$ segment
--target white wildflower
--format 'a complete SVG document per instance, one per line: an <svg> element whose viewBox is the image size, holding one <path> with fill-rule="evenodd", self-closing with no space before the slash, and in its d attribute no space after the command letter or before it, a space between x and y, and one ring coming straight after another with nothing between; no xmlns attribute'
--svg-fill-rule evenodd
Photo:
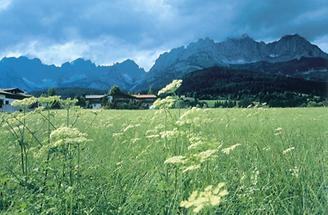
<svg viewBox="0 0 328 215"><path fill-rule="evenodd" d="M141 140L141 138L135 138L131 139L131 142L134 144Z"/></svg>
<svg viewBox="0 0 328 215"><path fill-rule="evenodd" d="M60 127L52 132L50 136L52 147L56 147L61 146L68 144L79 144L84 143L88 141L87 136L87 134L80 132L77 128L65 127Z"/></svg>
<svg viewBox="0 0 328 215"><path fill-rule="evenodd" d="M134 125L129 125L123 129L122 132L124 133L131 129L135 127Z"/></svg>
<svg viewBox="0 0 328 215"><path fill-rule="evenodd" d="M179 118L176 123L178 126L191 125L197 126L201 126L204 124L210 122L208 121L210 120L205 117L200 117L200 114L204 113L205 111L199 108L194 107L190 109L182 114Z"/></svg>
<svg viewBox="0 0 328 215"><path fill-rule="evenodd" d="M268 151L272 148L269 147L265 147L261 149L264 151Z"/></svg>
<svg viewBox="0 0 328 215"><path fill-rule="evenodd" d="M181 207L188 208L186 209L192 208L194 213L198 213L203 209L209 207L219 206L224 196L228 195L228 191L225 187L225 183L220 183L215 187L211 185L205 188L203 192L196 191L192 192L192 193L188 199L189 200L182 201L180 204Z"/></svg>
<svg viewBox="0 0 328 215"><path fill-rule="evenodd" d="M123 161L119 161L121 162L117 162L116 165L117 166L121 166L123 163Z"/></svg>
<svg viewBox="0 0 328 215"><path fill-rule="evenodd" d="M289 170L292 176L296 178L300 177L299 176L299 172L300 172L298 167L296 165L295 167Z"/></svg>
<svg viewBox="0 0 328 215"><path fill-rule="evenodd" d="M63 108L67 109L72 107L75 106L78 101L77 99L67 98L68 99L60 100L60 104Z"/></svg>
<svg viewBox="0 0 328 215"><path fill-rule="evenodd" d="M173 93L182 85L182 80L173 80L173 81L158 92L158 95Z"/></svg>
<svg viewBox="0 0 328 215"><path fill-rule="evenodd" d="M289 148L288 148L284 150L283 150L282 154L284 154L284 155L288 153L289 153L295 149L295 147L291 147Z"/></svg>
<svg viewBox="0 0 328 215"><path fill-rule="evenodd" d="M256 166L255 168L252 172L251 177L251 182L253 186L256 186L258 182L258 177L260 173L258 169L257 168Z"/></svg>
<svg viewBox="0 0 328 215"><path fill-rule="evenodd" d="M185 161L186 157L184 156L174 156L170 158L169 158L166 160L165 160L164 164L181 164L185 163L186 159Z"/></svg>
<svg viewBox="0 0 328 215"><path fill-rule="evenodd" d="M199 169L200 169L201 166L198 164L196 165L192 165L184 168L182 172L184 173L193 171Z"/></svg>
<svg viewBox="0 0 328 215"><path fill-rule="evenodd" d="M178 136L179 134L178 130L175 128L172 130L171 130L160 132L161 139L162 138L174 138Z"/></svg>
<svg viewBox="0 0 328 215"><path fill-rule="evenodd" d="M158 99L154 102L152 106L156 109L167 109L174 108L175 104L177 101L178 100L177 97L169 96L165 97L167 98L162 99Z"/></svg>
<svg viewBox="0 0 328 215"><path fill-rule="evenodd" d="M274 131L274 135L277 136L281 135L283 131L284 130L280 127L276 128Z"/></svg>
<svg viewBox="0 0 328 215"><path fill-rule="evenodd" d="M60 102L61 100L60 96L50 96L48 97L42 97L38 98L38 102L44 106L48 107L56 103L56 102Z"/></svg>
<svg viewBox="0 0 328 215"><path fill-rule="evenodd" d="M211 149L201 152L195 156L200 160L200 162L204 162L214 156L218 151L219 150L214 149Z"/></svg>
<svg viewBox="0 0 328 215"><path fill-rule="evenodd" d="M117 133L113 133L112 136L115 137L119 137L123 135L123 133L119 132Z"/></svg>
<svg viewBox="0 0 328 215"><path fill-rule="evenodd" d="M12 106L16 107L25 108L23 109L31 107L32 105L37 103L37 99L34 97L29 97L31 98L26 98L22 100L16 100L12 102Z"/></svg>
<svg viewBox="0 0 328 215"><path fill-rule="evenodd" d="M226 148L222 149L222 152L228 155L237 147L241 145L242 144L235 144L231 146Z"/></svg>
<svg viewBox="0 0 328 215"><path fill-rule="evenodd" d="M198 148L200 146L204 145L204 143L200 137L195 135L193 134L194 133L190 134L188 139L190 143L189 147L188 145L188 150L192 150Z"/></svg>
<svg viewBox="0 0 328 215"><path fill-rule="evenodd" d="M160 135L155 134L153 135L147 135L146 138L151 139L160 138Z"/></svg>

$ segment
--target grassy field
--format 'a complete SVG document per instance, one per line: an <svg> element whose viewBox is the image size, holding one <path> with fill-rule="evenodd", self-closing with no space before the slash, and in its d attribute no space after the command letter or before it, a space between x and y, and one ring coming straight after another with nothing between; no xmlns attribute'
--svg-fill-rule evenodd
<svg viewBox="0 0 328 215"><path fill-rule="evenodd" d="M204 109L153 111L149 110L139 111L110 110L94 111L86 110L54 111L14 115L0 114L2 125L0 132L0 214L178 214L190 214L194 213L207 214L328 214L328 108L300 108L288 109L254 108L252 109ZM79 129L60 133L64 127Z"/></svg>

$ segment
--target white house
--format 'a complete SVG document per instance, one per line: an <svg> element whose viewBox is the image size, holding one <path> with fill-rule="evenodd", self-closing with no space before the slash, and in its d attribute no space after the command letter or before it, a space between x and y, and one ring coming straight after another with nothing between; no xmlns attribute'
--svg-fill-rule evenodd
<svg viewBox="0 0 328 215"><path fill-rule="evenodd" d="M105 101L111 102L112 100L112 96L104 95L86 95L85 98L87 103L87 107L93 109L98 109L102 108L102 105L104 102Z"/></svg>
<svg viewBox="0 0 328 215"><path fill-rule="evenodd" d="M22 100L22 99L30 97L31 96L27 94L22 90L18 88L9 88L5 89L0 89L0 112L12 112L19 111L19 110L11 105L13 101L18 100Z"/></svg>

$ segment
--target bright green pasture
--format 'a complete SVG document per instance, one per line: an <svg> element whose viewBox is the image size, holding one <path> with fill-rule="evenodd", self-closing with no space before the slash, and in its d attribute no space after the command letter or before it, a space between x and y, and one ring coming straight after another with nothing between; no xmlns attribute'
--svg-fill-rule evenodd
<svg viewBox="0 0 328 215"><path fill-rule="evenodd" d="M80 189L85 189L85 209L73 213L87 214L190 214L192 210L179 207L180 202L187 199L194 190L202 190L209 185L216 185L221 182L225 182L229 195L225 196L219 206L204 209L199 213L214 214L328 214L328 108L309 108L275 109L263 109L202 109L187 117L193 124L176 125L178 120L187 110L156 111L146 110L135 111L113 110L94 111L84 110L72 114L70 120L80 131L85 132L92 141L88 142L82 152L83 177L87 178L89 184ZM10 133L4 127L0 131L0 188L5 186L1 180L12 178L14 173L19 171L19 160L18 147ZM189 156L193 153L188 150L190 136L200 137L204 145L198 152L210 149L218 149L218 152L205 162L200 164L200 168L193 171L183 172L186 166L163 163L169 158L178 155ZM33 203L33 195L17 185L14 191L0 195L0 214L18 211L24 201ZM44 138L45 123L38 115L34 114L27 118L27 123L36 136ZM53 119L56 126L64 125L66 111L53 111ZM11 192L12 205L1 210L1 198L9 198ZM224 154L221 150L235 144L242 144L228 154ZM62 213L55 203L51 214ZM31 160L31 168L38 168L38 162ZM164 131L176 131L177 134L171 135ZM32 210L25 204L27 212ZM37 144L31 139L31 146Z"/></svg>

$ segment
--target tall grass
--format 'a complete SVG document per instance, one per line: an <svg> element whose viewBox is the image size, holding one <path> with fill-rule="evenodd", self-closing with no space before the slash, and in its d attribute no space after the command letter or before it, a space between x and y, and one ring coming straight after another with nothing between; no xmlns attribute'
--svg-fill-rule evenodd
<svg viewBox="0 0 328 215"><path fill-rule="evenodd" d="M272 109L253 108L249 109L207 109L156 111L140 111L106 110L99 111L79 110L71 109L67 110L52 110L48 109L33 113L9 115L5 114L0 115L0 120L3 126L0 132L0 212L7 214L17 213L38 214L188 214L196 212L203 214L324 214L328 212L328 171L327 167L328 139L328 113L326 108ZM62 149L46 148L54 151L49 158L44 146L51 142L51 133L62 127L77 128L81 134L87 134L88 141L81 145L63 145ZM21 136L14 136L10 129L16 130L25 128L23 136L27 154L26 164L22 169L21 154ZM225 184L221 191L225 190L229 193L221 196L209 191L221 183ZM24 117L24 125L16 121L16 117ZM212 196L213 202L207 201ZM191 198L193 191L195 199Z"/></svg>

